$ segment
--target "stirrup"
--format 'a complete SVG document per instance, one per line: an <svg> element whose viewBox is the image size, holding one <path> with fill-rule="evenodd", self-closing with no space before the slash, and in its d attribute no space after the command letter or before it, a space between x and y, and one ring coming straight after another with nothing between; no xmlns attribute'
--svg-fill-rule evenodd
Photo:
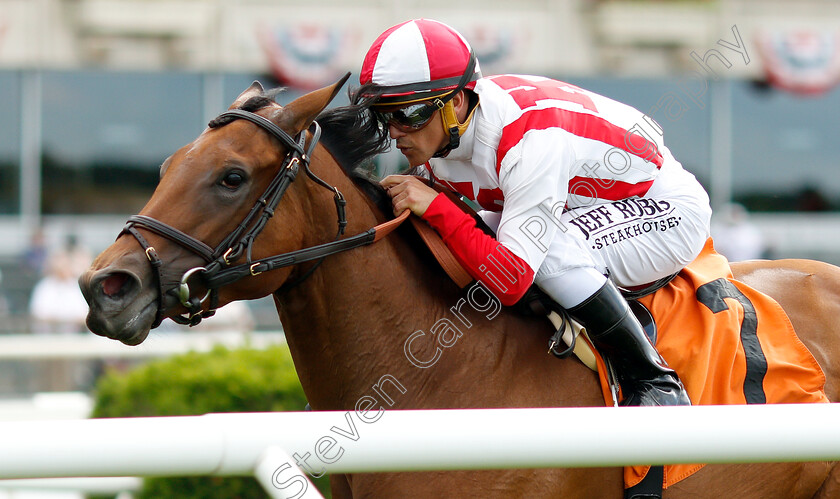
<svg viewBox="0 0 840 499"><path fill-rule="evenodd" d="M570 318L566 311L556 306L553 311L557 315L552 322L555 326L556 330L549 340L548 352L560 359L564 359L572 355L576 346L577 336L574 332L571 326ZM568 346L564 349L560 349L564 344ZM560 324L555 323L558 319Z"/></svg>

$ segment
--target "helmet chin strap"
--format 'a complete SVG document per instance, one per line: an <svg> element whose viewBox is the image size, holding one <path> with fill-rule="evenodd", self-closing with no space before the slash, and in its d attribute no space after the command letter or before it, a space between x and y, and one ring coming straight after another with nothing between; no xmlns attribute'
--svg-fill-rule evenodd
<svg viewBox="0 0 840 499"><path fill-rule="evenodd" d="M440 150L435 153L432 157L444 157L460 145L460 138L465 132L478 106L473 106L463 123L460 123L457 117L452 99L446 101L445 103L439 99L434 102L440 108L440 114L444 129L449 137L449 143Z"/></svg>

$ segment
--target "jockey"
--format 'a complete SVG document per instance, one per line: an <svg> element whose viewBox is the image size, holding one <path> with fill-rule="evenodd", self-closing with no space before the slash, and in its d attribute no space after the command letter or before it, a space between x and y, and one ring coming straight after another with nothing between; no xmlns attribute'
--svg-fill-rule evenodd
<svg viewBox="0 0 840 499"><path fill-rule="evenodd" d="M434 181L476 202L485 210L479 213L496 232L496 238L487 235L446 196L435 191L415 175L390 175L381 181L391 197L395 214L408 209L431 224L471 276L484 284L506 305L515 304L534 283L585 326L594 345L615 367L624 396L623 405L690 405L683 385L651 343L618 288L636 289L677 273L699 254L709 236L711 210L706 192L663 145L661 127L649 117L631 107L564 82L536 76L506 75L483 77L469 43L451 27L433 20L417 19L397 24L378 37L365 56L353 102L366 100L372 113L413 167L425 167Z"/></svg>

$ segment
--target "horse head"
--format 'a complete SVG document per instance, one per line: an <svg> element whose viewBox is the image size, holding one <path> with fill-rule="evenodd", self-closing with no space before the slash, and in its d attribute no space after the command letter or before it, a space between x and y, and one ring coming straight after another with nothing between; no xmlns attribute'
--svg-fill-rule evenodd
<svg viewBox="0 0 840 499"><path fill-rule="evenodd" d="M90 308L86 324L92 332L132 345L140 344L165 317L193 325L220 306L237 299L255 299L270 294L297 272L294 267L284 267L264 276L252 262L279 252L290 252L335 236L305 225L313 219L312 205L328 194L339 203L338 189L334 192L309 169L327 156L323 149L314 150L318 137L317 129L309 130L316 116L326 108L346 80L346 76L335 84L305 95L284 106L274 103L273 92L266 92L257 81L242 94L192 142L179 149L162 163L159 183L148 203L126 226L114 243L99 255L78 282ZM293 183L299 168L310 174ZM248 275L247 283L237 281L243 267Z"/></svg>

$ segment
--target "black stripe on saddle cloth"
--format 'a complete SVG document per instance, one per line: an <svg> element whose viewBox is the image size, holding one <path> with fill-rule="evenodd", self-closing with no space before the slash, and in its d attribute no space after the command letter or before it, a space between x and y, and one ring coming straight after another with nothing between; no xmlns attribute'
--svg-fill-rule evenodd
<svg viewBox="0 0 840 499"><path fill-rule="evenodd" d="M776 301L733 277L728 261L714 250L713 242L709 238L699 256L658 292L639 298L639 303L645 306L656 320L658 332L656 346L662 356L679 375L694 405L715 405L773 403L827 403L824 373L812 355L797 337L790 320ZM664 475L645 479L644 467L625 467L626 497L661 497L644 486L648 482L667 488L699 471L704 464L677 464L664 466Z"/></svg>

